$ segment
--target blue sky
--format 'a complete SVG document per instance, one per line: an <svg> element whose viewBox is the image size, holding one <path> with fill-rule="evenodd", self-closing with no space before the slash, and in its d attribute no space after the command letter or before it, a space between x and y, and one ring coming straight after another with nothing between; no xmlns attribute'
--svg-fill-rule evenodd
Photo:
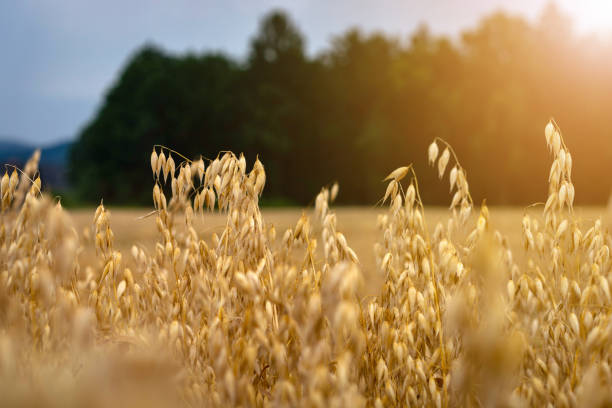
<svg viewBox="0 0 612 408"><path fill-rule="evenodd" d="M306 37L309 52L314 53L326 47L333 35L341 33L351 26L359 26L367 31L380 30L397 35L409 35L420 23L426 23L434 32L453 35L465 28L472 27L482 15L501 9L509 12L522 14L531 20L535 20L548 0L436 0L422 1L400 0L175 0L99 0L1 0L0 8L0 139L11 139L42 145L75 137L80 129L94 114L108 88L132 52L146 42L153 42L172 52L220 50L239 58L246 54L249 38L256 32L259 19L269 10L279 7L288 11ZM612 32L612 8L607 0L558 1L562 10L572 16L578 31Z"/></svg>

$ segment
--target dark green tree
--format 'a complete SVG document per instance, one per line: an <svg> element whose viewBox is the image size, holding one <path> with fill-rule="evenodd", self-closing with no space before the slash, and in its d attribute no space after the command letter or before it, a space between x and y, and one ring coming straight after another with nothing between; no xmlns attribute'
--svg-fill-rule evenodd
<svg viewBox="0 0 612 408"><path fill-rule="evenodd" d="M150 204L150 170L146 164L154 144L166 145L188 156L216 154L220 149L239 149L243 147L231 136L237 133L237 124L232 108L236 105L234 88L239 71L235 64L221 55L188 56L181 58L169 56L155 46L146 46L134 55L106 96L104 103L95 117L83 130L70 155L70 177L77 192L82 199L93 202L103 198L115 204L139 203Z"/></svg>
<svg viewBox="0 0 612 408"><path fill-rule="evenodd" d="M97 114L83 129L70 155L70 175L79 198L95 203L102 197L113 204L150 203L148 158L153 144L162 144L188 155L212 158L222 149L245 153L250 164L259 154L269 175L263 199L281 199L301 204L309 204L322 185L338 180L341 188L340 203L374 204L384 192L381 179L393 168L413 162L419 178L422 196L429 204L448 204L448 185L437 180L436 171L426 164L426 147L436 136L449 140L460 157L476 203L486 196L491 203L525 204L540 200L546 195L547 152L542 140L542 128L551 115L557 119L577 167L574 180L584 202L603 202L612 186L603 177L593 184L591 179L607 171L606 165L612 160L612 150L607 148L611 133L609 107L612 103L612 47L591 38L581 38L573 32L566 16L550 5L535 24L520 17L498 12L486 17L454 41L434 35L423 26L406 39L352 29L334 39L328 48L315 57L307 56L305 40L294 22L280 10L265 15L250 43L247 59L238 63L218 54L170 55L153 46L145 46L132 57L109 92Z"/></svg>
<svg viewBox="0 0 612 408"><path fill-rule="evenodd" d="M303 37L293 22L283 12L275 11L262 18L258 32L252 40L246 69L241 79L244 111L247 116L242 128L244 139L256 148L270 174L265 192L270 197L284 197L301 203L308 202L320 189L322 181L312 164L317 162L314 155L318 147L315 131L317 121L315 114L317 91L320 87L318 65L308 60L305 54Z"/></svg>

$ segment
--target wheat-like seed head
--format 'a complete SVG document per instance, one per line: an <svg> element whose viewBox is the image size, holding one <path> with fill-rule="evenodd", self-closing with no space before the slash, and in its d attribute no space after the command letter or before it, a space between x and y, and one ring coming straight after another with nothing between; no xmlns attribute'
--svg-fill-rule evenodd
<svg viewBox="0 0 612 408"><path fill-rule="evenodd" d="M92 230L80 235L71 227L70 217L61 206L40 193L36 155L23 172L5 171L0 181L0 400L3 404L60 406L67 400L75 405L180 406L604 406L612 403L612 372L608 345L612 331L609 309L612 277L611 237L600 219L588 226L573 213L575 192L571 177L572 156L553 120L545 126L545 140L553 156L547 201L541 214L527 209L521 221L523 248L511 248L485 204L474 215L467 174L450 145L439 138L428 147L427 158L442 178L449 170L450 210L448 220L429 226L413 166L400 167L388 174L382 201L389 206L379 217L375 272L385 280L377 296L360 298L365 283L359 259L330 204L340 192L337 183L316 195L314 212L304 212L290 229L279 232L266 222L258 204L266 182L265 168L258 158L249 171L245 158L226 151L212 160L173 161L179 154L159 145L151 152L152 192L157 239L151 249L134 244L126 256L115 241L110 210L100 203L94 214ZM210 233L197 229L194 217L207 217L204 210L224 212L226 227ZM22 391L36 385L37 393Z"/></svg>

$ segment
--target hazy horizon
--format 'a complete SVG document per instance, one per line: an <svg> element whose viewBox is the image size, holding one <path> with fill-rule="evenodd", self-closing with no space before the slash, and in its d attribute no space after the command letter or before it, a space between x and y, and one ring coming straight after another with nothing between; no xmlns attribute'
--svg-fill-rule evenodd
<svg viewBox="0 0 612 408"><path fill-rule="evenodd" d="M426 24L433 33L453 36L465 29L472 27L485 15L501 10L513 14L520 14L533 22L549 1L506 0L457 2L449 0L423 3L394 0L363 0L334 2L293 0L250 2L234 0L223 2L184 0L172 3L136 1L126 4L114 0L99 4L74 0L67 0L60 3L6 2L0 5L0 42L6 59L0 67L0 90L3 96L0 103L0 140L45 145L72 139L93 115L108 88L133 52L149 41L172 53L220 51L237 58L245 57L251 36L256 32L259 21L265 13L278 8L286 10L299 27L307 42L307 51L312 55L328 46L330 39L352 27L358 27L366 32L380 31L397 36L408 37L420 24ZM571 16L578 32L596 32L608 36L612 28L612 14L601 11L608 6L601 0L590 0L579 4L568 1L556 1L561 11Z"/></svg>

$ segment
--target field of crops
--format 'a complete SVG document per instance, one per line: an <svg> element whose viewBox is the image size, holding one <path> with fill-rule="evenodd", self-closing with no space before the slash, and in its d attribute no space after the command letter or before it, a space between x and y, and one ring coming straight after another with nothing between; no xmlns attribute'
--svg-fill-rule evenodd
<svg viewBox="0 0 612 408"><path fill-rule="evenodd" d="M382 232L377 226L377 216L385 213L387 208L373 207L338 207L334 209L338 222L338 228L346 237L350 245L359 256L359 267L366 283L362 288L364 294L376 295L386 277L377 268L374 244L382 238ZM115 235L115 246L123 253L128 253L135 243L149 251L153 250L158 239L154 217L145 217L154 209L150 208L113 208L108 211L112 214L112 228ZM493 228L503 232L515 256L523 256L524 239L522 232L522 219L526 212L534 216L538 215L538 210L515 207L489 207L490 222ZM277 231L285 231L294 226L304 211L310 218L314 215L312 209L290 208L262 209L262 216L267 225L274 226ZM226 224L226 215L217 213L207 213L195 218L193 222L196 230L203 239L209 239L213 232L221 234ZM580 207L575 209L576 217L583 222L593 223L600 217L604 226L609 227L612 214L604 207ZM77 209L69 212L76 230L82 232L93 227L93 209ZM425 211L430 233L437 224L448 219L450 213L448 208L436 207L426 207ZM95 258L95 248L90 245L88 255ZM472 221L476 222L477 218L473 214Z"/></svg>
<svg viewBox="0 0 612 408"><path fill-rule="evenodd" d="M266 181L264 165L258 161L248 171L244 157L226 153L209 162L184 160L166 147L153 150L150 164L156 181L152 188L153 209L97 209L68 212L50 197L40 193L36 155L22 171L8 171L1 179L0 248L0 406L155 406L305 406L309 407L382 406L609 406L612 402L610 291L612 276L606 210L602 208L574 208L574 188L571 177L572 159L557 127L549 122L544 137L552 156L548 195L544 203L523 209L478 207L473 203L469 188L469 172L442 139L433 142L427 153L433 169L450 189L450 209L424 207L419 195L418 179L410 165L391 170L381 187L381 202L371 208L333 208L338 186L324 186L311 209L259 210L258 202Z"/></svg>

